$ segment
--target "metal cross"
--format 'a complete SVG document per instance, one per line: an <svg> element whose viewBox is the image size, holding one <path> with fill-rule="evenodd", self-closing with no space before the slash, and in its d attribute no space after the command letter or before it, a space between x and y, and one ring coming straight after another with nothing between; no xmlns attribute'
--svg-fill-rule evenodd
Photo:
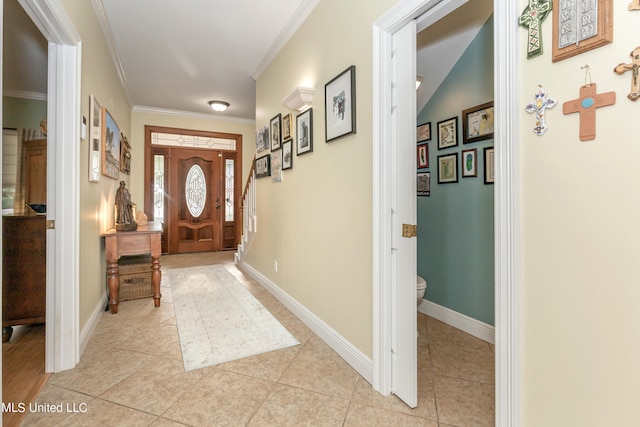
<svg viewBox="0 0 640 427"><path fill-rule="evenodd" d="M536 125L533 130L536 135L541 136L547 129L545 121L545 109L552 108L558 103L554 98L548 96L547 92L540 86L534 96L534 102L527 104L525 111L529 113L536 113Z"/></svg>
<svg viewBox="0 0 640 427"><path fill-rule="evenodd" d="M518 21L519 25L528 28L528 39L527 58L529 59L542 54L542 43L540 26L547 16L552 7L552 2L548 0L530 0L527 6L524 10Z"/></svg>
<svg viewBox="0 0 640 427"><path fill-rule="evenodd" d="M640 68L640 47L636 47L630 54L633 60L631 64L626 64L622 63L614 68L614 72L620 75L628 71L632 71L632 76L631 91L627 96L630 100L635 101L640 97L640 78L639 74Z"/></svg>

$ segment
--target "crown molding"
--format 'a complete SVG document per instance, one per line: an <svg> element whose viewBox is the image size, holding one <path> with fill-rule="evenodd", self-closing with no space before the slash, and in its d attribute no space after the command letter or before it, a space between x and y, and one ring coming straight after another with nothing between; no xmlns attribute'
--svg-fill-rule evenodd
<svg viewBox="0 0 640 427"><path fill-rule="evenodd" d="M125 71L119 57L116 43L107 17L104 11L102 0L91 0L92 5L98 21L103 33L105 40L122 87L129 105L132 105L132 99L129 90Z"/></svg>
<svg viewBox="0 0 640 427"><path fill-rule="evenodd" d="M212 114L197 113L177 110L173 110L135 105L132 110L134 112L165 115L180 117L196 118L200 119L217 121L255 125L255 119L250 119L234 117L220 116Z"/></svg>
<svg viewBox="0 0 640 427"><path fill-rule="evenodd" d="M269 48L267 52L257 67L251 75L254 80L257 80L267 67L273 60L280 51L305 21L321 0L304 0L300 5Z"/></svg>
<svg viewBox="0 0 640 427"><path fill-rule="evenodd" d="M16 98L26 99L40 101L47 101L47 93L41 93L25 91L5 89L2 96L6 96Z"/></svg>

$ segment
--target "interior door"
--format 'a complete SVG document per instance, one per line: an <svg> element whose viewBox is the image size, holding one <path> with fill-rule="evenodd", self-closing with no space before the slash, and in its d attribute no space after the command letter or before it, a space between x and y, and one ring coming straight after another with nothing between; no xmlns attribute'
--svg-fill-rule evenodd
<svg viewBox="0 0 640 427"><path fill-rule="evenodd" d="M416 22L412 21L392 35L393 61L392 84L392 148L394 173L395 179L392 183L391 200L392 250L391 262L392 300L392 370L391 391L411 407L417 407L417 360L416 279L417 247L416 238L411 232L416 222L416 158L415 154L416 110ZM403 235L403 229L409 230L409 235Z"/></svg>
<svg viewBox="0 0 640 427"><path fill-rule="evenodd" d="M223 179L222 156L220 151L191 149L170 149L170 175L168 204L169 218L168 224L169 242L169 253L173 254L194 252L217 251L221 249L222 241L221 195Z"/></svg>

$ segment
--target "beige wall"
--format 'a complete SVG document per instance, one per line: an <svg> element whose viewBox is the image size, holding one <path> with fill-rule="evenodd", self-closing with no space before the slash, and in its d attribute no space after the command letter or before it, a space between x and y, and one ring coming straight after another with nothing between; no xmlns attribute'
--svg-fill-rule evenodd
<svg viewBox="0 0 640 427"><path fill-rule="evenodd" d="M640 381L640 330L638 323L640 284L637 265L640 259L640 228L638 224L640 197L637 187L640 177L637 161L640 157L640 141L636 126L640 111L640 102L632 102L625 97L630 91L631 75L617 76L612 69L621 62L630 62L630 51L639 45L640 12L627 11L628 0L614 2L614 43L556 63L551 63L552 21L551 15L543 24L544 55L526 61L524 29L520 31L520 60L522 216L522 351L523 355L522 408L526 426L577 426L631 425L637 423L637 386ZM615 91L617 98L615 105L598 109L596 115L596 140L588 142L579 142L579 116L562 114L562 104L578 97L580 86L585 83L584 64L590 65L592 79L599 93ZM549 130L541 138L533 134L534 117L524 111L525 104L531 101L539 83L558 101L558 105L546 113ZM521 11L528 1L520 0Z"/></svg>
<svg viewBox="0 0 640 427"><path fill-rule="evenodd" d="M242 178L242 185L244 186L255 152L255 125L253 121L245 120L230 120L224 121L219 119L207 118L202 115L170 115L158 113L137 111L134 110L131 115L131 135L130 142L132 146L132 157L131 190L132 198L137 205L139 210L143 210L144 200L144 131L145 125L157 126L238 134L242 135L243 143Z"/></svg>
<svg viewBox="0 0 640 427"><path fill-rule="evenodd" d="M313 152L293 157L293 169L284 171L282 183L272 183L269 178L259 179L257 187L258 231L246 261L320 318L366 355L372 358L372 124L372 23L393 6L397 1L357 1L323 0L277 57L257 80L257 105L256 124L258 128L268 124L273 115L290 113L281 100L297 86L311 86L315 88L313 107ZM325 144L324 117L324 84L351 65L356 65L357 134ZM273 268L273 260L278 261L278 273Z"/></svg>
<svg viewBox="0 0 640 427"><path fill-rule="evenodd" d="M106 303L105 297L106 285L106 267L104 259L104 243L99 235L113 226L113 204L119 181L102 175L99 183L89 183L88 178L88 140L76 142L80 145L80 169L78 178L80 182L80 269L79 273L80 287L80 318L79 323L81 332L98 304ZM82 41L81 114L89 119L89 96L94 94L102 106L107 108L124 134L130 135L130 108L116 72L99 24L90 1L62 0L63 5ZM120 178L129 183L128 177L123 174Z"/></svg>

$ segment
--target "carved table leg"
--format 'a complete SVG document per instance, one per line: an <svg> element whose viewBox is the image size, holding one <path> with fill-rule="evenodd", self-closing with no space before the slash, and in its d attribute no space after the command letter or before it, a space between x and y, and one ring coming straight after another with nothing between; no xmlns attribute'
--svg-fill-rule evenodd
<svg viewBox="0 0 640 427"><path fill-rule="evenodd" d="M153 298L155 307L160 307L161 297L160 288L161 278L160 261L159 257L152 257L152 281L154 292Z"/></svg>
<svg viewBox="0 0 640 427"><path fill-rule="evenodd" d="M115 262L108 262L107 267L107 281L109 289L110 298L109 303L111 310L112 315L118 313L118 302L119 280L119 272L118 265L117 261Z"/></svg>

